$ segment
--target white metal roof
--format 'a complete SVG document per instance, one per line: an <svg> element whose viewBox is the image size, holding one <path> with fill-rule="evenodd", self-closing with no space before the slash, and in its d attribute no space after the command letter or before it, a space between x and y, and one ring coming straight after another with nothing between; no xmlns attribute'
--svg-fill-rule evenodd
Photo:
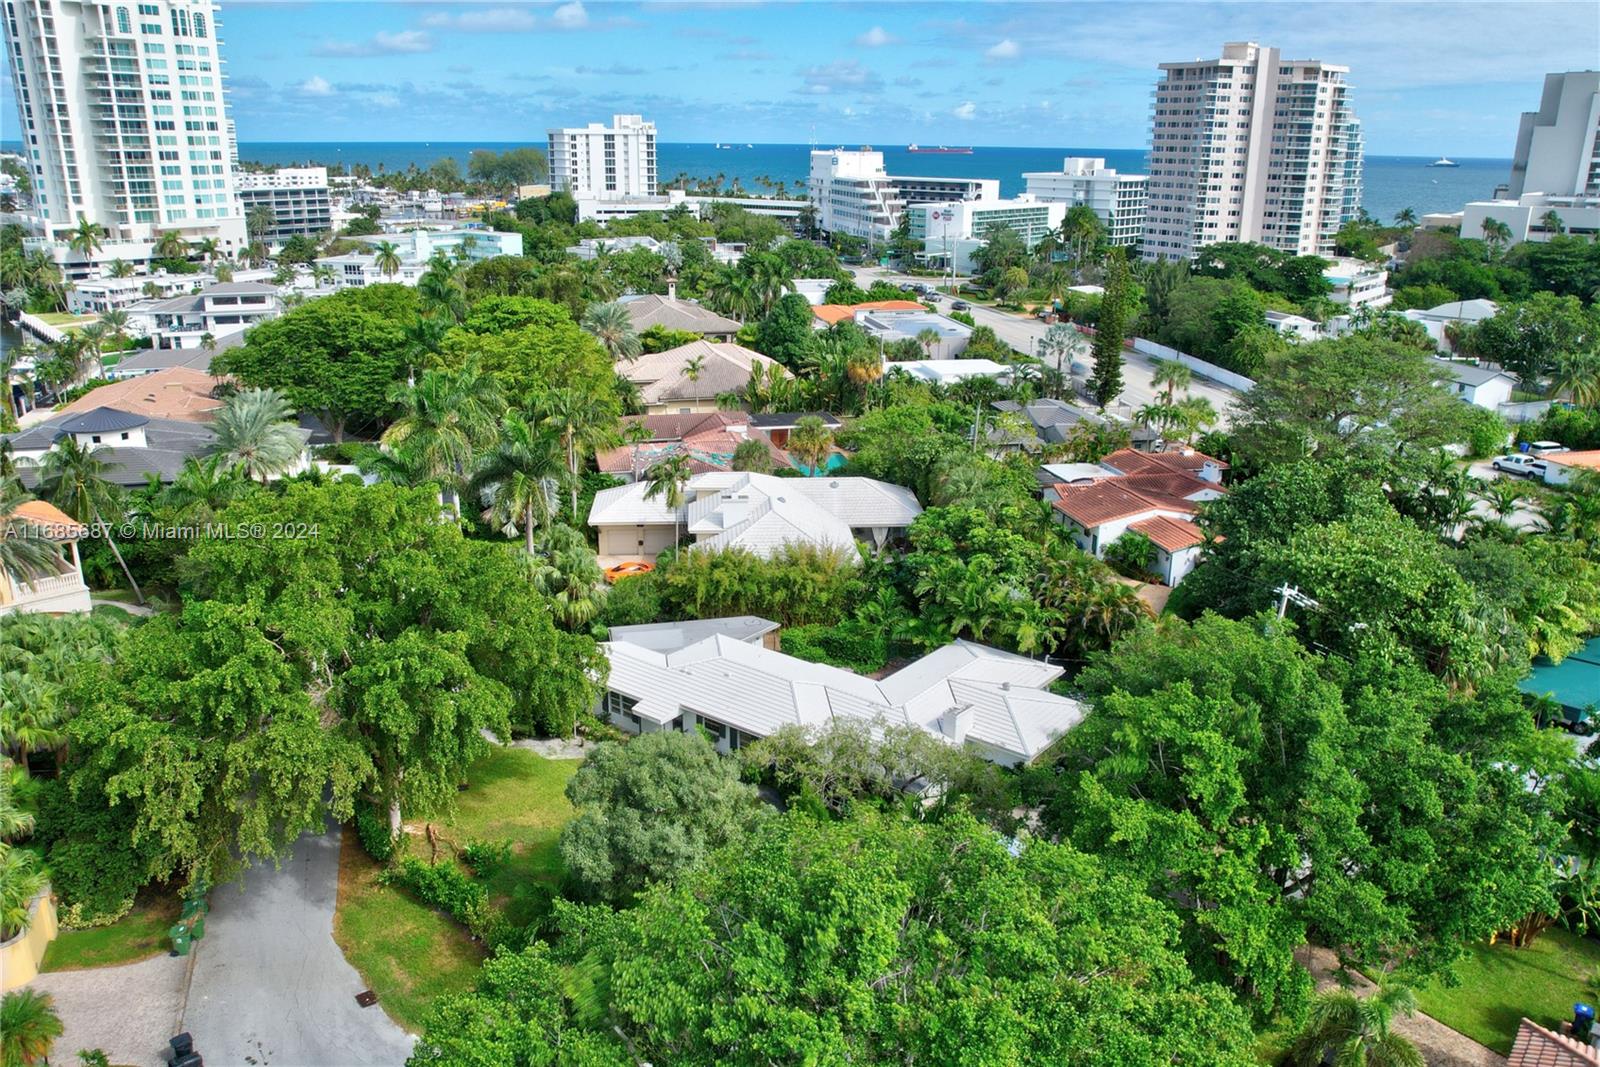
<svg viewBox="0 0 1600 1067"><path fill-rule="evenodd" d="M840 717L915 725L952 743L975 741L1001 753L1001 763L1027 762L1044 750L1054 739L1081 722L1087 711L1076 701L1050 693L1045 688L1061 674L1060 668L974 643L957 640L877 682L836 667L810 662L718 634L666 655L617 639L605 644L611 668L607 687L637 700L633 712L663 726L689 710L755 736L768 736L785 725L822 726Z"/></svg>

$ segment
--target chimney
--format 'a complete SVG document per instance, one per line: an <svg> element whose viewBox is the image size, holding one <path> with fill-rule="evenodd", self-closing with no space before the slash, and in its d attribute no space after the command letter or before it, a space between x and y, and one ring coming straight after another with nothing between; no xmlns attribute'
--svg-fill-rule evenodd
<svg viewBox="0 0 1600 1067"><path fill-rule="evenodd" d="M959 707L948 710L941 719L942 732L958 744L964 741L973 723L975 713L972 705L964 705Z"/></svg>
<svg viewBox="0 0 1600 1067"><path fill-rule="evenodd" d="M669 300L676 300L676 278L670 275L667 280L667 296Z"/></svg>

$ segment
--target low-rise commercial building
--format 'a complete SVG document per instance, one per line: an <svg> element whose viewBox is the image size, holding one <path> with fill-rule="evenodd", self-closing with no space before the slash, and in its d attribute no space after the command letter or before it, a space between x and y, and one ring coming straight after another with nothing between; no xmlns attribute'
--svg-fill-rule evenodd
<svg viewBox="0 0 1600 1067"><path fill-rule="evenodd" d="M1565 195L1530 193L1515 199L1500 199L1471 202L1465 205L1459 223L1461 237L1482 239L1489 235L1486 222L1505 226L1503 245L1508 246L1528 241L1545 241L1562 234L1592 238L1600 234L1600 194L1582 195Z"/></svg>
<svg viewBox="0 0 1600 1067"><path fill-rule="evenodd" d="M1011 228L1030 249L1047 235L1058 232L1068 207L1065 202L1047 202L1026 195L1010 199L979 199L941 203L916 203L907 206L909 237L923 243L925 261L930 264L953 269L959 273L972 273L976 266L973 257L983 246L992 230L1002 227Z"/></svg>
<svg viewBox="0 0 1600 1067"><path fill-rule="evenodd" d="M1121 174L1113 168L1106 168L1104 157L1065 157L1061 171L1023 173L1027 194L1037 200L1090 207L1105 226L1108 243L1115 246L1137 248L1143 236L1146 202L1147 175Z"/></svg>

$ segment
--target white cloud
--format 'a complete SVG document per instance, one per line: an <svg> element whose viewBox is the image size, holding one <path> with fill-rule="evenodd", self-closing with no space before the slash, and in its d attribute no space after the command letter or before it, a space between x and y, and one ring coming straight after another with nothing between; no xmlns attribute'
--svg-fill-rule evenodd
<svg viewBox="0 0 1600 1067"><path fill-rule="evenodd" d="M975 118L977 108L973 101L966 101L952 110L951 115L958 119L969 121Z"/></svg>
<svg viewBox="0 0 1600 1067"><path fill-rule="evenodd" d="M1014 59L1020 55L1021 51L1020 47L1015 41L1008 38L1003 40L986 50L985 56L988 60L995 61Z"/></svg>
<svg viewBox="0 0 1600 1067"><path fill-rule="evenodd" d="M429 27L472 33L497 33L530 31L536 28L536 19L530 11L522 8L501 7L464 11L457 14L437 13L424 17L422 24Z"/></svg>
<svg viewBox="0 0 1600 1067"><path fill-rule="evenodd" d="M332 96L334 91L332 85L324 78L314 74L299 85L297 90L303 95L321 97Z"/></svg>
<svg viewBox="0 0 1600 1067"><path fill-rule="evenodd" d="M888 33L880 26L874 26L856 38L855 42L858 46L877 48L897 43L898 39Z"/></svg>
<svg viewBox="0 0 1600 1067"><path fill-rule="evenodd" d="M433 42L424 30L405 30L396 32L380 31L368 41L327 41L313 48L312 54L320 56L357 57L404 53L418 53L432 51Z"/></svg>
<svg viewBox="0 0 1600 1067"><path fill-rule="evenodd" d="M864 93L879 93L882 89L882 80L875 72L854 60L841 60L833 63L806 68L801 73L804 83L800 91L807 94L820 95L836 92L854 91Z"/></svg>
<svg viewBox="0 0 1600 1067"><path fill-rule="evenodd" d="M564 29L579 29L587 26L589 20L587 12L580 0L572 0L555 8L552 17L552 22L558 27Z"/></svg>

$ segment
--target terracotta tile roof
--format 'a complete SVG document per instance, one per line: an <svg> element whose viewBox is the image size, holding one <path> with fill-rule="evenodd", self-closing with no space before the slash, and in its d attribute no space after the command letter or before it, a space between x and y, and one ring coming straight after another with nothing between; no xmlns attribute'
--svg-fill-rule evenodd
<svg viewBox="0 0 1600 1067"><path fill-rule="evenodd" d="M1223 492L1222 487L1176 471L1154 471L1147 473L1131 474L1115 480L1120 484L1146 497L1179 509L1194 512L1197 508L1198 502L1189 498L1201 492Z"/></svg>
<svg viewBox="0 0 1600 1067"><path fill-rule="evenodd" d="M907 300L868 301L857 305L822 304L811 307L813 315L830 326L842 321L853 318L856 312L875 310L892 311L896 310L913 311L922 311L927 310L922 304Z"/></svg>
<svg viewBox="0 0 1600 1067"><path fill-rule="evenodd" d="M1055 489L1058 496L1052 506L1086 528L1092 529L1108 522L1157 510L1182 510L1192 514L1196 506L1185 501L1181 508L1150 498L1128 487L1125 483L1128 479L1110 479L1089 485L1057 485Z"/></svg>
<svg viewBox="0 0 1600 1067"><path fill-rule="evenodd" d="M789 455L774 445L767 433L750 425L749 416L739 413L715 413L634 416L624 419L625 423L639 424L651 429L651 439L638 445L636 457L634 446L626 445L600 452L595 459L601 472L619 475L632 474L636 462L641 472L666 455L685 453L695 473L730 470L733 451L745 440L757 440L766 445L775 467L789 466Z"/></svg>
<svg viewBox="0 0 1600 1067"><path fill-rule="evenodd" d="M1163 471L1198 472L1207 464L1212 464L1221 469L1228 469L1228 464L1193 450L1154 453L1142 452L1132 449L1121 449L1104 457L1102 462L1127 474Z"/></svg>
<svg viewBox="0 0 1600 1067"><path fill-rule="evenodd" d="M208 424L224 402L210 395L221 379L204 372L187 367L171 367L153 373L119 381L94 389L59 410L56 415L84 413L103 407L150 417Z"/></svg>
<svg viewBox="0 0 1600 1067"><path fill-rule="evenodd" d="M62 540L82 536L88 532L87 528L50 503L39 500L31 500L18 505L5 518L22 520L27 523L45 527L51 539Z"/></svg>
<svg viewBox="0 0 1600 1067"><path fill-rule="evenodd" d="M1156 516L1130 524L1130 529L1143 533L1160 548L1169 552L1179 551L1203 543L1204 537L1199 528L1191 522L1162 516Z"/></svg>
<svg viewBox="0 0 1600 1067"><path fill-rule="evenodd" d="M1543 453L1540 458L1547 462L1553 462L1564 466L1600 470L1600 450L1589 450L1558 453Z"/></svg>
<svg viewBox="0 0 1600 1067"><path fill-rule="evenodd" d="M1508 1067L1593 1067L1600 1064L1600 1054L1570 1037L1550 1031L1523 1017L1508 1062Z"/></svg>

